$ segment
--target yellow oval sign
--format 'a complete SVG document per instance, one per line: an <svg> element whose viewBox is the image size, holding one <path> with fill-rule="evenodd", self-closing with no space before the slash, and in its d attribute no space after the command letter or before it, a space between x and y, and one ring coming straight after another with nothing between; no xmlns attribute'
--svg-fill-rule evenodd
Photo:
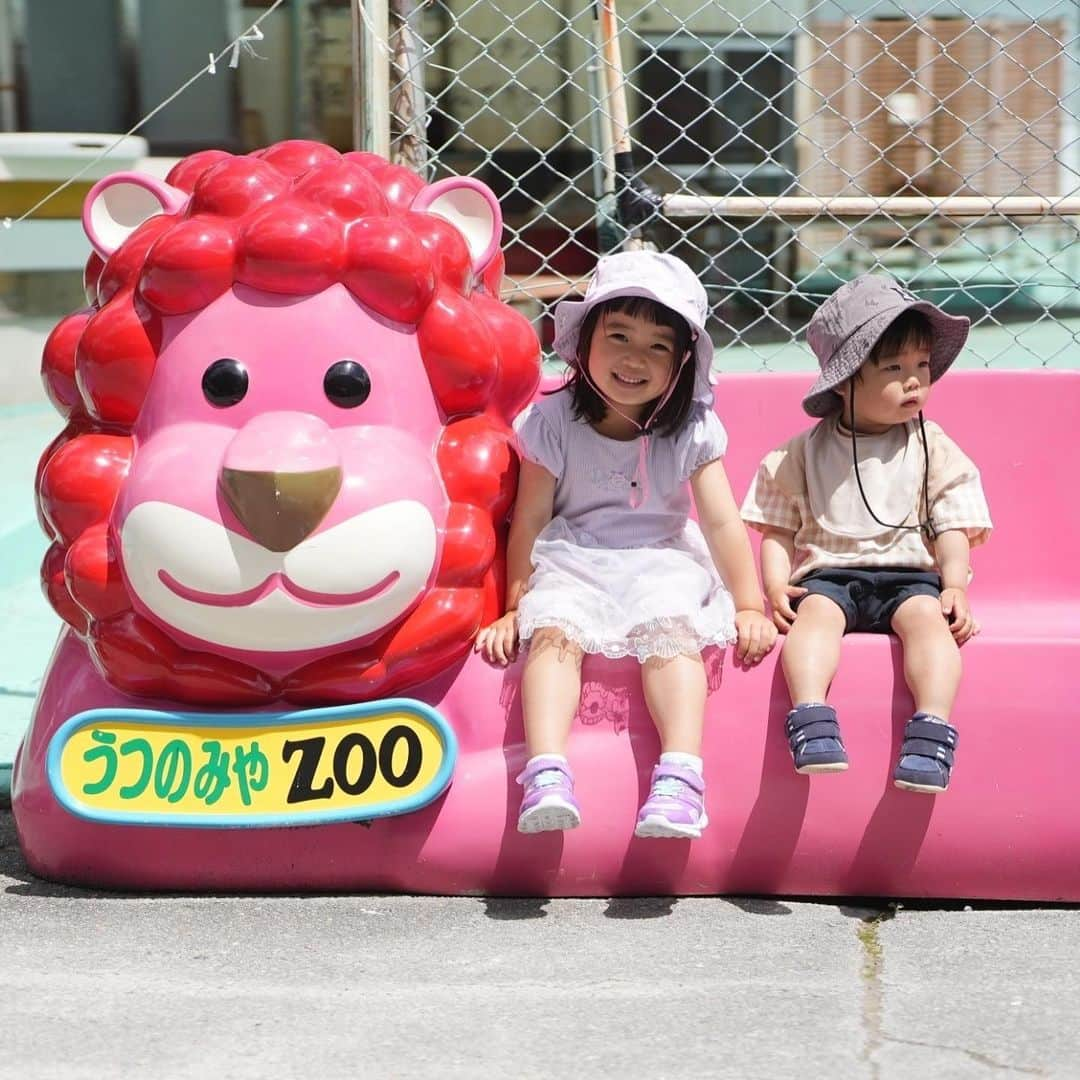
<svg viewBox="0 0 1080 1080"><path fill-rule="evenodd" d="M456 756L456 738L440 713L420 702L402 698L356 705L278 714L188 714L145 710L90 710L71 718L56 732L50 744L47 769L50 783L61 804L79 816L116 823L220 827L265 827L367 819L410 812L434 800L449 785Z"/></svg>

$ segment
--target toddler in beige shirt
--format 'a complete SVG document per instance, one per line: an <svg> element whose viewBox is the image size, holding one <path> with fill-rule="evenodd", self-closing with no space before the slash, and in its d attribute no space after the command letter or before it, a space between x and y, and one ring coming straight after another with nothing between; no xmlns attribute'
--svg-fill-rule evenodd
<svg viewBox="0 0 1080 1080"><path fill-rule="evenodd" d="M958 648L978 630L967 600L970 548L988 539L991 523L977 468L937 424L924 420L922 412L932 385L952 363L965 342L970 322L917 299L889 277L866 274L844 285L819 308L806 334L822 372L802 404L820 423L765 456L742 506L743 519L762 532L762 576L777 628L788 636L781 658L793 706L785 724L794 763L800 773L842 771L849 766L835 710L825 699L839 663L841 638L848 632L896 633L903 645L905 676L915 702L893 779L898 787L933 794L947 789L958 735L949 720L961 673Z"/></svg>

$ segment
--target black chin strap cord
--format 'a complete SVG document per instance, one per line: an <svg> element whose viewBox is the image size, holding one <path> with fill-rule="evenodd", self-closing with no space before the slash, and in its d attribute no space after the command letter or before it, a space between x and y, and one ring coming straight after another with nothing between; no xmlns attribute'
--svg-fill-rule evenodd
<svg viewBox="0 0 1080 1080"><path fill-rule="evenodd" d="M924 453L923 502L927 517L916 525L892 524L882 521L876 514L870 505L864 490L859 469L855 424L855 380L853 376L850 381L850 427L854 468L859 492L865 507L875 522L883 527L895 530L916 531L924 532L928 540L935 540L938 534L930 518L929 488L928 484L929 464L929 453L923 413L921 409L918 415L921 440Z"/></svg>

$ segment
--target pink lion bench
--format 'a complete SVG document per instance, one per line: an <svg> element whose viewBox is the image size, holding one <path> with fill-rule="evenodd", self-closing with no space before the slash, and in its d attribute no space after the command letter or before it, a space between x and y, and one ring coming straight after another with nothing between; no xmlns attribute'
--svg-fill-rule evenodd
<svg viewBox="0 0 1080 1080"><path fill-rule="evenodd" d="M1080 508L1053 479L1080 421L1080 373L952 373L935 394L932 411L981 466L997 529L990 545L976 552L972 599L984 633L965 648L958 765L948 795L934 799L894 790L889 777L910 704L889 639L850 636L834 690L853 763L847 775L810 779L793 773L781 725L788 705L775 654L752 672L715 657L705 745L711 825L699 842L635 840L632 827L657 750L633 662L587 661L581 711L570 742L585 824L573 833L522 837L514 830L523 750L516 667L503 671L468 651L474 631L498 609L504 523L517 475L506 423L537 389L537 349L528 325L497 301L499 209L483 185L455 180L429 186L377 159L288 142L250 159L200 154L180 165L167 186L146 182L105 181L88 199L87 230L101 256L90 268L93 309L61 322L45 351L46 382L69 426L42 457L38 501L53 544L42 570L48 595L66 622L13 773L13 805L20 842L33 872L57 880L125 889L303 891L348 890L546 896L749 893L1080 900L1080 815L1074 814L1080 582L1072 571ZM797 426L805 376L722 376L716 406L731 434L730 477L743 490L760 455Z"/></svg>

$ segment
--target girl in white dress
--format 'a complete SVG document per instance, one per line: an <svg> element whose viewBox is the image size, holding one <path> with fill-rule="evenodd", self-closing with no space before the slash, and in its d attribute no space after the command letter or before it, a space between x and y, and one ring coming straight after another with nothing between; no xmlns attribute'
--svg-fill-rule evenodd
<svg viewBox="0 0 1080 1080"><path fill-rule="evenodd" d="M555 308L555 350L572 368L565 386L524 411L515 424L523 463L508 541L506 613L478 634L476 648L503 665L514 657L519 640L530 642L521 688L528 761L519 779L524 789L518 829L527 833L576 827L582 821L565 748L581 692L581 664L584 653L635 657L641 665L645 700L660 734L662 753L634 831L640 836L698 837L707 823L700 751L707 686L701 649L737 641L737 654L745 663L756 664L774 644L777 630L766 616L748 537L721 463L727 436L712 408L711 367L714 346L705 330L707 302L703 287L686 264L671 255L634 251L601 258L583 302L564 301ZM700 524L690 521L691 490Z"/></svg>

